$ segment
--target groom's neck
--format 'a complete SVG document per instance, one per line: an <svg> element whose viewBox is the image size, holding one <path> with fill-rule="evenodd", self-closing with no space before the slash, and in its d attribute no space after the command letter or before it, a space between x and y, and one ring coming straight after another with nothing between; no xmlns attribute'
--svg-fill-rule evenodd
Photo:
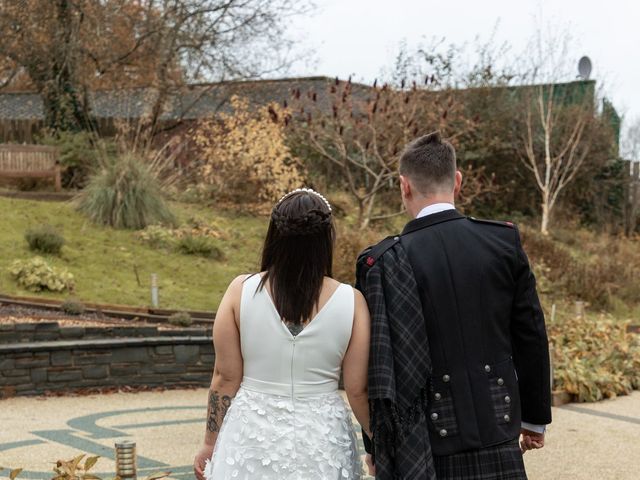
<svg viewBox="0 0 640 480"><path fill-rule="evenodd" d="M431 205L442 203L447 203L455 206L455 200L453 195L438 195L440 196L424 197L426 198L416 199L415 204L409 213L410 213L413 218L416 218L419 213L425 208Z"/></svg>

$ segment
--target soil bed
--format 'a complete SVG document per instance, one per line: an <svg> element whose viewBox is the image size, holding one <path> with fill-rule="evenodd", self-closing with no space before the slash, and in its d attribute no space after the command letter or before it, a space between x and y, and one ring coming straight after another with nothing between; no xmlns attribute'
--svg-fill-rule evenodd
<svg viewBox="0 0 640 480"><path fill-rule="evenodd" d="M169 324L160 324L156 322L146 322L139 320L133 320L110 317L90 312L79 315L70 315L63 312L57 311L12 305L0 304L0 324L29 323L42 323L56 321L62 326L102 326L106 327L113 326L129 326L133 327L152 326L156 327L160 330L179 330L185 327L176 326Z"/></svg>

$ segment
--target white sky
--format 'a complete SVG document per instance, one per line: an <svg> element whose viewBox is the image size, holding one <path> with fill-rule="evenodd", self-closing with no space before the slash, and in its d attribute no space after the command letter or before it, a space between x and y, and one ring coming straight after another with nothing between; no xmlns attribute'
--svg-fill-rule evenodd
<svg viewBox="0 0 640 480"><path fill-rule="evenodd" d="M311 51L315 58L316 64L299 65L290 72L296 75L321 75L345 77L353 75L354 80L370 83L379 76L383 68L391 66L400 42L405 39L409 47L431 37L445 37L447 43L460 44L473 41L478 35L487 41L498 21L496 42L508 41L516 52L522 51L534 34L540 17L543 27L551 24L570 29L576 41L575 70L577 76L577 63L580 56L587 55L591 58L593 66L591 77L604 86L606 96L612 100L617 110L627 118L640 118L640 1L634 0L509 0L315 0L318 10L313 16L294 19L292 29L295 35L306 40L299 45Z"/></svg>

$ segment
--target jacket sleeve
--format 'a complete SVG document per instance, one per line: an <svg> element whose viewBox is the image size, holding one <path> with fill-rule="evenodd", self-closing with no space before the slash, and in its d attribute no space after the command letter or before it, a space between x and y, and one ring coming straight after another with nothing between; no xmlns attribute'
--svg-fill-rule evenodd
<svg viewBox="0 0 640 480"><path fill-rule="evenodd" d="M371 250L371 246L362 252L358 257L356 264L356 273L355 277L356 279L355 288L360 291L364 294L364 278L363 278L365 267L364 269L364 264L366 257ZM374 449L374 445L372 440L366 433L363 428L361 430L363 441L363 445L366 453L372 455L372 459L375 458Z"/></svg>
<svg viewBox="0 0 640 480"><path fill-rule="evenodd" d="M516 253L514 273L516 288L512 309L511 324L511 339L514 363L518 377L522 412L522 421L539 425L545 425L551 423L551 393L549 349L544 317L536 289L536 282L527 257L522 247L518 230L516 228Z"/></svg>

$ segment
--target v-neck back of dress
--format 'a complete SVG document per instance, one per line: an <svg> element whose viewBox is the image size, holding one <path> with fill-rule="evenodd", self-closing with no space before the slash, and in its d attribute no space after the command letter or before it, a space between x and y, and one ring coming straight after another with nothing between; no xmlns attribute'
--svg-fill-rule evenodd
<svg viewBox="0 0 640 480"><path fill-rule="evenodd" d="M320 310L297 336L293 336L281 319L269 294L265 288L258 290L261 275L253 275L245 280L242 292L240 315L241 346L244 365L243 388L276 395L299 396L327 393L337 390L343 358L350 340L354 313L354 291L349 285L340 284Z"/></svg>

